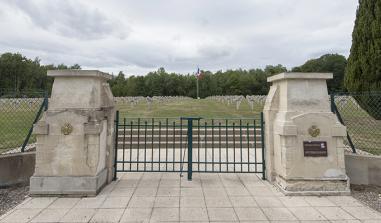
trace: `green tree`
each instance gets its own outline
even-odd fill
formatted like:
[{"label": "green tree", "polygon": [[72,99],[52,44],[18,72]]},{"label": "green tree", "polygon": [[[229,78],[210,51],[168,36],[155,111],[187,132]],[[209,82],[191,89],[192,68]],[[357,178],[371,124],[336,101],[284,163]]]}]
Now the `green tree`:
[{"label": "green tree", "polygon": [[266,66],[264,71],[268,76],[275,75],[280,73],[287,72],[287,68],[280,64],[279,64],[275,66],[271,65],[268,65]]},{"label": "green tree", "polygon": [[[356,15],[356,18],[354,28],[352,35],[352,45],[345,74],[345,87],[351,92],[374,91],[381,91],[381,0],[360,0]],[[362,107],[377,119],[381,119],[381,112],[377,111],[376,107],[381,108],[381,98],[370,96],[366,98],[356,98],[361,107]],[[369,103],[372,102],[373,106]]]},{"label": "green tree", "polygon": [[342,91],[345,89],[343,83],[345,68],[347,64],[347,60],[344,56],[337,54],[326,54],[316,59],[311,59],[299,67],[295,67],[291,70],[294,72],[333,72],[333,79],[327,82],[329,92]]},{"label": "green tree", "polygon": [[345,85],[349,91],[355,92],[362,91],[381,90],[381,0],[359,0],[360,3],[357,12],[355,24],[352,36],[352,44],[345,76]]},{"label": "green tree", "polygon": [[72,66],[67,66],[63,64],[56,66],[52,64],[48,65],[40,65],[40,58],[30,59],[19,53],[5,53],[0,55],[0,89],[4,89],[11,90],[15,92],[29,91],[30,92],[37,91],[46,90],[50,92],[53,80],[53,79],[47,76],[47,70],[64,69],[81,69],[80,65],[76,64]]}]

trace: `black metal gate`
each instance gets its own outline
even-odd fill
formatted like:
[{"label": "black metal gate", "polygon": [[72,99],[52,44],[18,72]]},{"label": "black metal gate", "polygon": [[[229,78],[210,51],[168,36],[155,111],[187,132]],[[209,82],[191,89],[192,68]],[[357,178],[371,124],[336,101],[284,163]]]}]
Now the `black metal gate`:
[{"label": "black metal gate", "polygon": [[263,113],[258,114],[255,118],[225,118],[207,119],[191,117],[173,118],[120,118],[117,111],[115,127],[117,129],[115,141],[115,179],[117,172],[188,172],[188,179],[192,179],[192,172],[249,173],[261,173],[265,179],[264,134],[264,130]]}]

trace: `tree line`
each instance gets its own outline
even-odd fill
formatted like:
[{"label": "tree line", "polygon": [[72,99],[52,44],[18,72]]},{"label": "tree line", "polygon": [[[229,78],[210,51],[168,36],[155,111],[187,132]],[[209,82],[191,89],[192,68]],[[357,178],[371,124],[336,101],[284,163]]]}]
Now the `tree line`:
[{"label": "tree line", "polygon": [[[190,73],[186,74],[172,73],[167,72],[164,68],[160,68],[156,71],[150,72],[143,76],[134,75],[127,77],[121,72],[113,77],[109,82],[114,96],[183,96],[196,97],[196,76]],[[280,64],[278,65],[268,65],[263,69],[258,68],[254,69],[239,69],[213,72],[205,70],[202,71],[202,75],[199,81],[199,91],[202,98],[213,95],[254,95],[267,94],[269,87],[269,83],[267,83],[267,77],[279,73],[288,71],[287,68]],[[53,79],[46,76],[47,70],[64,69],[81,69],[80,65],[76,64],[69,66],[62,64],[57,65],[51,64],[43,66],[38,58],[32,60],[18,53],[5,53],[0,56],[0,89],[11,89],[15,91],[35,91],[44,90],[50,92]],[[336,54],[327,54],[319,58],[310,60],[304,64],[289,71],[308,72],[334,72],[334,80],[328,82],[329,89],[332,91],[340,91],[344,90],[343,84],[344,72],[347,61],[344,56]]]},{"label": "tree line", "polygon": [[46,91],[50,92],[53,81],[53,78],[47,76],[47,70],[70,69],[81,69],[80,65],[76,64],[69,66],[63,64],[53,65],[55,64],[42,65],[39,58],[31,59],[28,58],[19,53],[5,53],[0,56],[0,92],[23,92]]}]

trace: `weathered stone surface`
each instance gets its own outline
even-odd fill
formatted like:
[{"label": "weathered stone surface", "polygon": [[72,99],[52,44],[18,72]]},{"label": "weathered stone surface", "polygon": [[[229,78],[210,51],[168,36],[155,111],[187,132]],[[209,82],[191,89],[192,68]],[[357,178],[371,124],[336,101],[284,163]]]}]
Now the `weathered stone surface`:
[{"label": "weathered stone surface", "polygon": [[113,159],[114,151],[113,147],[114,121],[115,112],[113,98],[107,81],[110,75],[97,71],[67,70],[63,71],[48,71],[48,76],[55,77],[48,109],[43,115],[42,119],[35,125],[34,131],[37,137],[36,162],[35,172],[31,180],[30,190],[32,195],[47,194],[88,195],[95,195],[106,183],[111,181],[113,173]]},{"label": "weathered stone surface", "polygon": [[29,178],[33,175],[34,171],[35,161],[35,152],[24,152],[26,153],[21,153],[9,154],[0,156],[0,187],[5,187],[17,184],[29,184]]},{"label": "weathered stone surface", "polygon": [[104,187],[107,180],[107,170],[105,169],[96,176],[73,177],[65,176],[41,176],[43,177],[35,176],[31,177],[30,182],[30,193],[33,195],[60,195],[83,196],[96,196],[100,190]]},{"label": "weathered stone surface", "polygon": [[345,164],[347,168],[347,172],[352,184],[373,185],[381,186],[381,157],[379,156],[368,155],[356,154],[345,154]]},{"label": "weathered stone surface", "polygon": [[[267,78],[272,84],[265,104],[264,113],[266,128],[266,153],[267,175],[268,179],[274,182],[281,188],[283,192],[289,195],[294,195],[301,194],[305,195],[316,194],[344,194],[349,193],[349,189],[348,178],[345,171],[343,138],[346,134],[346,128],[338,122],[337,118],[330,110],[329,96],[327,92],[326,79],[332,78],[332,74],[308,73],[283,73]],[[303,142],[309,142],[311,141],[322,141],[327,143],[327,156],[309,157],[304,154]]]}]

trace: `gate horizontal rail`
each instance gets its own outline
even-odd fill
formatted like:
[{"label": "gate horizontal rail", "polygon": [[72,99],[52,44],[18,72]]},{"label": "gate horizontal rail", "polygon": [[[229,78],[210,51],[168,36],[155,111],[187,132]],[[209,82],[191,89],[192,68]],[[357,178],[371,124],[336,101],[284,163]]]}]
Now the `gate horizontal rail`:
[{"label": "gate horizontal rail", "polygon": [[188,172],[188,178],[191,178],[192,172],[247,173],[262,173],[264,178],[265,171],[263,133],[263,114],[257,117],[240,119],[234,118],[230,119],[226,118],[207,119],[191,118],[179,118],[175,119],[171,118],[131,118],[119,118],[119,112],[115,122],[115,128],[117,129],[115,141],[115,174],[118,172]]}]

